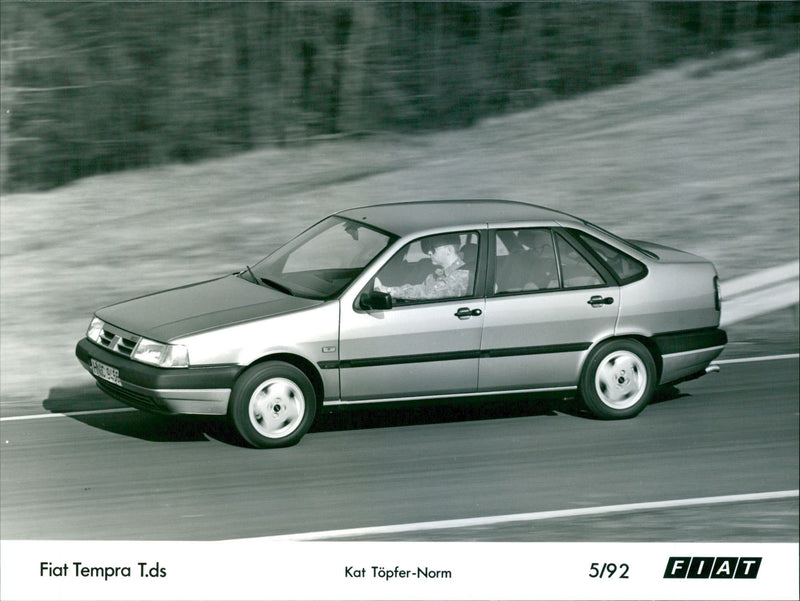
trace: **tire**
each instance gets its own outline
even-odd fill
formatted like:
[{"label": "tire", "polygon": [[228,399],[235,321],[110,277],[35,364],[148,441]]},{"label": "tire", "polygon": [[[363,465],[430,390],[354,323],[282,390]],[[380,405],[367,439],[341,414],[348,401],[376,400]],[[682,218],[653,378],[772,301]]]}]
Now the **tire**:
[{"label": "tire", "polygon": [[311,426],[316,412],[316,396],[313,385],[307,376],[295,366],[276,360],[251,367],[240,376],[232,390],[229,414],[235,428],[244,441],[255,448],[275,448],[291,446],[298,443]]},{"label": "tire", "polygon": [[656,386],[656,373],[655,362],[646,347],[637,341],[630,339],[618,339],[601,343],[590,354],[584,366],[579,385],[580,395],[587,409],[596,417],[607,420],[631,418],[639,414],[652,399]]}]

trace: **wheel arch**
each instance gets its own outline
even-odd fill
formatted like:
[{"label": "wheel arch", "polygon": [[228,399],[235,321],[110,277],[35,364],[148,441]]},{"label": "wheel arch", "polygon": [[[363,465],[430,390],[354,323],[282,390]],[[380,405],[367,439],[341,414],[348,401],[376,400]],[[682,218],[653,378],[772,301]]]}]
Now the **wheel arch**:
[{"label": "wheel arch", "polygon": [[280,361],[293,366],[301,370],[309,379],[313,385],[316,398],[316,404],[319,409],[322,405],[324,394],[324,385],[321,375],[312,362],[302,356],[290,353],[276,353],[263,356],[250,363],[241,370],[240,375],[250,368],[254,366],[272,361]]},{"label": "wheel arch", "polygon": [[658,348],[654,341],[649,337],[642,334],[631,333],[627,334],[618,334],[599,340],[591,346],[587,354],[587,358],[592,351],[600,345],[606,342],[617,340],[634,340],[640,343],[647,349],[651,356],[655,365],[656,371],[656,383],[660,380],[663,370],[663,361]]}]

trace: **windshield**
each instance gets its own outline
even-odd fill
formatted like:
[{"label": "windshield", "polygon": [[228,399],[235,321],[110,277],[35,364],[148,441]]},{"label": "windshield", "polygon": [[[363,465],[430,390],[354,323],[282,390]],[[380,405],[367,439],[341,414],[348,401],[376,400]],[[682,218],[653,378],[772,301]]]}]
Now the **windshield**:
[{"label": "windshield", "polygon": [[248,270],[243,271],[241,276],[251,280],[255,277],[259,284],[273,287],[289,294],[312,299],[328,299],[337,295],[354,280],[369,263],[396,238],[360,223],[337,217],[329,217],[310,228]]}]

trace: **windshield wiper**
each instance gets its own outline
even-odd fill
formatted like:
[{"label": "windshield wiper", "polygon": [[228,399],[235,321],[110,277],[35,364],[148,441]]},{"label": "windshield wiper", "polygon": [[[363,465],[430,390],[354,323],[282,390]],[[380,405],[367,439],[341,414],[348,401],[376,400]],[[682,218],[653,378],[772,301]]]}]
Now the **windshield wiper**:
[{"label": "windshield wiper", "polygon": [[261,283],[272,287],[291,296],[295,296],[292,290],[284,285],[269,279],[265,278],[259,278]]},{"label": "windshield wiper", "polygon": [[266,284],[262,283],[249,266],[250,265],[246,265],[246,269],[241,271],[238,275],[241,276],[245,273],[245,271],[248,273],[253,282],[257,284],[262,286],[266,286]]},{"label": "windshield wiper", "polygon": [[249,265],[246,265],[246,270],[252,278],[253,282],[259,284],[259,280],[255,275]]},{"label": "windshield wiper", "polygon": [[264,287],[271,287],[291,296],[295,296],[292,290],[286,286],[275,281],[265,278],[261,278],[256,275],[248,265],[246,265],[246,269],[239,273],[240,276],[246,271],[252,279],[254,283]]}]

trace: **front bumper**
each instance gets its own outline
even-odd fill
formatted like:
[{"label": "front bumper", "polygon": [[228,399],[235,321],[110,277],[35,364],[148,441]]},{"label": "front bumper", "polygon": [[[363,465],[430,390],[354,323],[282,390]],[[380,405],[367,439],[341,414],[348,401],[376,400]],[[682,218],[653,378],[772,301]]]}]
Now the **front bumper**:
[{"label": "front bumper", "polygon": [[[75,352],[80,363],[95,379],[99,388],[116,400],[139,409],[156,413],[171,414],[223,415],[227,413],[228,403],[232,386],[241,368],[235,365],[192,367],[181,369],[160,368],[140,363],[105,349],[84,338],[77,344]],[[93,374],[91,364],[92,359],[118,370],[121,384],[112,383]]]}]

